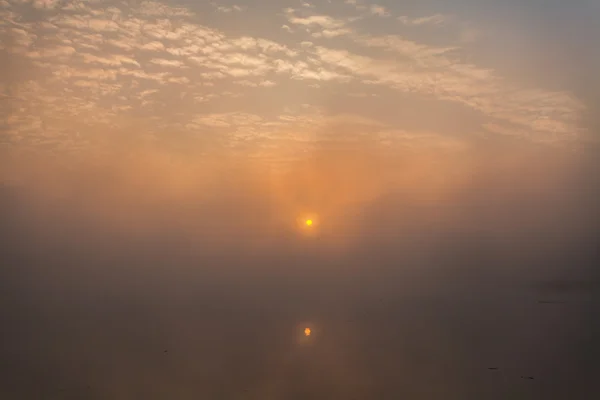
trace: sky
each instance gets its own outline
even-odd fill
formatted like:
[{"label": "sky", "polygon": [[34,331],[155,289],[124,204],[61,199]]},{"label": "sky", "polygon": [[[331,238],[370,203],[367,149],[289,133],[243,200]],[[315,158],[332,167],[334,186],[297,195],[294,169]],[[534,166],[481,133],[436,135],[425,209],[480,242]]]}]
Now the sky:
[{"label": "sky", "polygon": [[363,0],[277,1],[0,0],[0,323],[7,338],[0,346],[0,397],[73,399],[182,398],[263,399],[399,398],[424,399],[589,399],[600,392],[597,376],[599,291],[598,281],[600,92],[599,1],[524,0],[368,1]]}]

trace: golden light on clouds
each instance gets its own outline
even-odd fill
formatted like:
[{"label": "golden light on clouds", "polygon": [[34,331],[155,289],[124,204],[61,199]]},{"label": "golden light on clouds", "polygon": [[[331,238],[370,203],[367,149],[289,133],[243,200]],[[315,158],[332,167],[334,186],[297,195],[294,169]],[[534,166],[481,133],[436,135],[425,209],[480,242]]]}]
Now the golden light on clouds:
[{"label": "golden light on clouds", "polygon": [[[11,150],[36,148],[61,154],[99,146],[93,131],[103,137],[110,132],[123,132],[134,145],[143,141],[131,132],[143,132],[144,142],[175,137],[179,148],[191,149],[195,139],[202,141],[198,154],[234,153],[279,163],[336,138],[348,144],[367,136],[378,146],[392,151],[437,146],[451,151],[463,146],[464,132],[480,136],[515,136],[541,143],[567,143],[585,133],[579,122],[586,105],[569,91],[553,91],[535,82],[524,84],[503,76],[502,66],[476,65],[455,57],[461,51],[474,51],[464,46],[461,19],[440,13],[409,17],[400,9],[350,7],[346,4],[281,9],[274,2],[262,34],[254,37],[253,21],[227,30],[229,17],[249,10],[245,7],[193,2],[183,8],[166,1],[124,2],[107,8],[100,2],[76,0],[71,2],[4,0],[0,6],[0,51],[22,64],[23,79],[0,83],[0,97],[11,104],[3,128],[10,138],[5,147]],[[369,182],[373,170],[380,171],[379,158],[367,157],[361,143],[352,156],[354,170],[340,169],[348,155],[325,151],[326,157],[308,157],[303,168],[296,169],[294,184],[301,185],[307,177],[317,193],[306,200],[334,208],[341,202],[360,201],[377,193],[379,181]],[[457,30],[445,47],[431,41],[431,34],[442,24]],[[379,26],[353,22],[392,16],[401,22],[381,31]],[[382,113],[387,104],[397,104],[396,110],[415,109],[410,114]],[[422,27],[422,36],[404,37],[406,25]],[[282,28],[290,32],[306,31],[310,36],[279,34]],[[28,15],[39,15],[45,23],[30,21]],[[202,16],[217,12],[210,24]],[[329,171],[313,177],[314,169]],[[419,106],[423,97],[429,98],[427,105]]]},{"label": "golden light on clouds", "polygon": [[[443,23],[458,23],[440,14],[407,17],[402,10],[375,8],[369,12],[348,6],[272,9],[273,32],[280,32],[282,24],[295,33],[306,30],[311,36],[267,34],[256,37],[242,25],[231,31],[223,21],[207,24],[202,16],[217,9],[201,2],[181,8],[160,0],[105,8],[101,3],[77,0],[69,2],[46,1],[53,6],[38,8],[40,2],[0,1],[0,33],[0,50],[23,63],[23,79],[0,84],[0,97],[10,104],[5,137],[0,144],[0,182],[16,182],[34,187],[39,196],[68,198],[101,225],[128,232],[162,231],[166,223],[202,244],[209,238],[245,237],[240,246],[266,246],[284,235],[318,238],[319,246],[348,249],[369,222],[360,219],[365,209],[386,196],[396,195],[406,204],[438,206],[458,197],[479,178],[507,174],[501,163],[515,165],[510,174],[531,163],[529,141],[568,143],[583,132],[579,120],[585,104],[568,91],[549,91],[540,83],[513,82],[491,66],[478,66],[455,58],[462,41],[439,47],[425,32]],[[392,16],[402,23],[384,33],[379,26],[352,23],[366,18]],[[215,18],[229,18],[248,9],[222,5]],[[405,26],[420,26],[425,36],[404,38]],[[514,137],[522,139],[509,152],[497,147]],[[45,23],[39,24],[26,15],[45,15]],[[557,177],[547,167],[545,177]],[[90,21],[83,31],[81,21]]]}]

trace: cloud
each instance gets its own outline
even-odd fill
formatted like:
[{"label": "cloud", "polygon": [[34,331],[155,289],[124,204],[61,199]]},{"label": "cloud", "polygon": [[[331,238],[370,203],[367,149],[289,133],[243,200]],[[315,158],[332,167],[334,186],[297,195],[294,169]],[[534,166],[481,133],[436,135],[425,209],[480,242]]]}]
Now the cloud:
[{"label": "cloud", "polygon": [[323,15],[314,15],[307,17],[301,17],[289,16],[288,20],[291,24],[307,26],[319,26],[323,28],[327,28],[331,29],[338,28],[345,26],[346,22],[342,20],[336,19],[329,16]]},{"label": "cloud", "polygon": [[[327,65],[343,69],[375,84],[390,86],[398,90],[409,93],[415,92],[429,95],[444,100],[454,101],[468,106],[495,120],[495,124],[505,125],[507,130],[514,126],[513,132],[530,132],[531,139],[554,140],[558,137],[569,138],[576,137],[577,127],[569,121],[575,121],[583,105],[569,95],[560,93],[548,93],[516,88],[505,82],[490,71],[467,64],[455,63],[445,55],[449,50],[426,47],[395,38],[375,38],[371,37],[358,39],[362,44],[373,46],[382,46],[390,50],[399,52],[414,61],[437,69],[435,80],[429,72],[415,70],[395,62],[358,55],[344,50],[331,49],[320,46],[315,48],[315,54]],[[567,114],[557,111],[564,110]],[[500,129],[493,130],[499,133]]]},{"label": "cloud", "polygon": [[[164,50],[165,48],[164,44],[161,42],[156,41],[152,41],[145,44],[140,47],[142,50],[157,51]],[[127,49],[131,49],[131,46],[124,48]]]},{"label": "cloud", "polygon": [[166,80],[170,83],[185,85],[189,84],[191,82],[189,78],[185,77],[171,77]]},{"label": "cloud", "polygon": [[[269,90],[269,94],[286,98],[279,90],[287,85],[316,94],[332,85],[352,85],[339,91],[349,93],[372,93],[373,88],[458,104],[479,114],[482,131],[503,135],[508,132],[537,141],[571,140],[579,134],[578,118],[583,109],[582,103],[565,92],[552,92],[516,85],[498,75],[492,68],[484,68],[465,62],[460,45],[438,46],[412,40],[396,34],[368,34],[368,26],[350,25],[361,17],[315,14],[312,6],[285,10],[283,28],[295,34],[284,41],[240,34],[229,35],[225,32],[200,23],[196,15],[188,9],[168,6],[155,2],[143,2],[138,5],[106,7],[94,2],[75,2],[57,3],[53,10],[41,10],[49,16],[41,23],[24,22],[19,13],[30,7],[2,9],[1,36],[11,39],[1,42],[8,52],[25,58],[42,71],[38,83],[51,92],[57,89],[77,103],[82,89],[88,89],[94,97],[72,110],[96,110],[98,117],[94,120],[115,124],[122,123],[114,112],[135,114],[137,106],[152,110],[153,118],[168,120],[168,115],[162,115],[159,106],[172,103],[169,93],[177,93],[184,110],[186,102],[216,101],[225,97],[239,99],[245,96],[245,91]],[[437,25],[449,19],[437,13],[431,17],[399,18],[406,25]],[[160,90],[129,109],[123,103],[148,90]],[[377,15],[385,16],[389,11],[375,5],[370,9]],[[38,117],[44,122],[47,115],[62,115],[58,110]],[[233,124],[228,117],[213,124]],[[55,104],[44,104],[46,110],[55,110]],[[228,92],[227,85],[235,85],[237,92]],[[274,124],[283,122],[264,119],[265,123]],[[252,107],[241,102],[234,107]],[[359,99],[364,97],[348,95],[347,98]],[[308,119],[296,119],[306,125]],[[105,106],[114,102],[116,108]]]},{"label": "cloud", "polygon": [[371,5],[369,9],[370,13],[377,16],[383,17],[387,17],[391,15],[391,14],[385,7],[378,5]]},{"label": "cloud", "polygon": [[[111,39],[107,39],[106,43],[124,50],[129,51],[134,49],[135,47],[135,43],[131,43],[125,38],[119,40]],[[143,48],[144,44],[140,47]]]},{"label": "cloud", "polygon": [[109,84],[103,83],[93,80],[78,80],[74,82],[74,86],[85,88],[91,90],[91,93],[95,93],[99,94],[103,96],[109,95],[113,95],[121,91],[121,86],[117,84]]},{"label": "cloud", "polygon": [[315,32],[310,35],[316,38],[322,38],[320,37],[331,38],[341,36],[349,34],[352,32],[350,29],[342,28],[344,29],[325,29],[319,32]]},{"label": "cloud", "polygon": [[358,11],[363,12],[367,11],[370,15],[370,7],[364,4],[363,4],[362,0],[344,0],[344,3],[351,6]]},{"label": "cloud", "polygon": [[163,4],[158,2],[152,1],[142,1],[139,6],[138,13],[143,16],[149,16],[172,17],[193,17],[195,14],[188,9],[183,7],[174,7]]},{"label": "cloud", "polygon": [[308,32],[312,30],[311,35],[316,38],[330,38],[347,35],[353,32],[348,26],[347,24],[356,20],[359,18],[338,19],[325,15],[314,15],[303,17],[299,17],[294,15],[295,10],[291,9],[286,12],[288,22],[293,25],[304,27]]},{"label": "cloud", "polygon": [[64,81],[70,78],[75,77],[89,77],[100,81],[107,80],[116,80],[118,75],[118,71],[96,68],[98,69],[80,69],[71,67],[64,65],[60,67],[53,67],[53,76],[60,79]]},{"label": "cloud", "polygon": [[109,66],[134,65],[139,67],[140,65],[137,61],[130,57],[123,55],[113,55],[106,57],[98,56],[88,53],[84,53],[80,54],[83,59],[83,63],[94,64],[99,64]]},{"label": "cloud", "polygon": [[218,12],[225,13],[240,12],[245,10],[245,7],[237,5],[227,6],[222,6],[215,3],[211,3],[215,8]]},{"label": "cloud", "polygon": [[406,16],[401,16],[397,18],[401,22],[406,25],[414,26],[431,25],[441,25],[448,22],[453,18],[449,16],[441,14],[434,14],[434,15],[422,17],[415,18],[411,18]]},{"label": "cloud", "polygon": [[191,123],[193,124],[202,125],[219,128],[226,128],[234,126],[246,126],[255,124],[262,121],[261,117],[257,115],[245,113],[222,113],[220,114],[199,115],[192,119]]},{"label": "cloud", "polygon": [[43,9],[53,9],[59,6],[60,0],[33,0],[32,4],[34,8]]},{"label": "cloud", "polygon": [[168,72],[149,73],[145,71],[141,70],[137,70],[124,68],[120,68],[118,71],[120,75],[133,77],[157,82],[160,83],[164,83],[166,77],[170,75]]},{"label": "cloud", "polygon": [[242,80],[240,81],[234,81],[233,83],[238,85],[252,87],[257,87],[258,85],[258,83],[246,80]]},{"label": "cloud", "polygon": [[276,85],[276,83],[272,81],[268,80],[265,80],[257,82],[253,81],[246,80],[243,80],[239,81],[234,81],[233,83],[238,85],[250,87],[272,87]]},{"label": "cloud", "polygon": [[31,58],[58,58],[67,57],[72,55],[76,53],[76,49],[71,46],[57,46],[55,47],[47,48],[40,51],[31,51],[26,53],[27,56]]},{"label": "cloud", "polygon": [[87,27],[93,31],[110,32],[114,32],[119,29],[119,25],[115,21],[111,20],[96,19],[92,19],[87,21]]},{"label": "cloud", "polygon": [[259,86],[266,87],[272,87],[276,85],[275,81],[265,80],[261,82],[260,81]]},{"label": "cloud", "polygon": [[356,35],[353,39],[358,43],[368,47],[375,47],[403,54],[412,58],[421,59],[425,59],[429,62],[428,66],[439,66],[437,64],[446,62],[442,59],[433,59],[434,56],[440,56],[458,49],[455,47],[438,47],[420,44],[410,40],[408,40],[396,35],[378,36]]},{"label": "cloud", "polygon": [[148,89],[150,90],[145,90],[139,93],[138,96],[139,99],[144,99],[145,97],[159,92],[157,89]]},{"label": "cloud", "polygon": [[185,67],[185,64],[181,61],[177,60],[173,60],[161,59],[154,58],[150,60],[151,63],[162,66],[180,68]]}]

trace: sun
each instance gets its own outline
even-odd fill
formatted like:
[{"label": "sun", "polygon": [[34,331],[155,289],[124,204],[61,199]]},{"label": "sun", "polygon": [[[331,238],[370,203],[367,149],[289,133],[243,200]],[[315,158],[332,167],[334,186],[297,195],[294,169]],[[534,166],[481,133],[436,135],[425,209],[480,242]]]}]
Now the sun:
[{"label": "sun", "polygon": [[307,327],[307,328],[304,329],[304,332],[305,336],[310,336],[311,334],[311,329]]},{"label": "sun", "polygon": [[321,220],[320,216],[315,213],[302,213],[296,217],[296,228],[300,234],[311,236],[317,235],[321,228]]}]

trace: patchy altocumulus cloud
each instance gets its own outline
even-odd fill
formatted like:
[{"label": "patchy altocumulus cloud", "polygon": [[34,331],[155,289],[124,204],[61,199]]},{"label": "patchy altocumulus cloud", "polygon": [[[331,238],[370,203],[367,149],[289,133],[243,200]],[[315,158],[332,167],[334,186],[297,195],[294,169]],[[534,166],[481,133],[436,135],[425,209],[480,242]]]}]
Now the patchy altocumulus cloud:
[{"label": "patchy altocumulus cloud", "polygon": [[[154,1],[130,3],[75,0],[68,2],[48,0],[3,0],[0,4],[0,51],[33,67],[31,78],[17,82],[7,82],[11,90],[3,89],[2,95],[11,106],[3,125],[3,141],[14,145],[60,143],[86,143],[81,134],[85,127],[123,127],[124,121],[144,115],[163,122],[151,124],[156,132],[161,126],[188,131],[226,130],[233,143],[253,141],[264,146],[288,140],[303,142],[317,138],[316,132],[326,123],[337,123],[320,108],[300,108],[294,114],[283,112],[292,90],[314,93],[315,98],[328,87],[348,85],[348,97],[380,98],[371,95],[379,88],[390,89],[399,95],[414,95],[455,103],[478,113],[485,120],[480,129],[490,134],[515,135],[543,142],[555,142],[576,138],[581,129],[578,120],[584,105],[570,94],[513,84],[490,68],[484,68],[465,61],[459,41],[453,46],[439,46],[408,39],[395,30],[385,34],[369,32],[361,22],[367,17],[391,17],[393,12],[382,6],[349,0],[339,6],[339,15],[330,15],[311,3],[301,3],[297,9],[273,10],[273,38],[231,33],[203,24],[196,9],[172,6]],[[449,16],[438,14],[426,17],[395,16],[386,21],[399,21],[400,25],[434,27],[452,20]],[[276,96],[282,99],[281,109],[263,115],[253,108],[256,96]],[[370,124],[373,130],[381,132],[382,143],[389,144],[394,134],[406,140],[410,137],[402,126]],[[222,5],[214,3],[211,9],[224,17],[245,11],[241,5]],[[363,110],[350,108],[342,114],[347,121],[355,121]],[[223,111],[203,113],[198,104],[212,104]],[[178,120],[172,122],[175,107]]]},{"label": "patchy altocumulus cloud", "polygon": [[406,25],[416,26],[429,25],[441,25],[450,21],[452,17],[446,15],[440,14],[436,14],[428,16],[412,18],[405,16],[399,16],[398,19],[401,22]]}]

